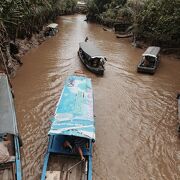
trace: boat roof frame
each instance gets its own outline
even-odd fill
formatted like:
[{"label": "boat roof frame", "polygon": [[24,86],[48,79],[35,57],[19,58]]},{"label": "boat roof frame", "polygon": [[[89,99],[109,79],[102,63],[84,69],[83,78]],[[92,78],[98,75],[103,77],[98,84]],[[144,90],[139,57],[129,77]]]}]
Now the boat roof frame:
[{"label": "boat roof frame", "polygon": [[48,25],[47,26],[47,27],[52,28],[54,29],[58,27],[58,24],[56,23],[52,23]]},{"label": "boat roof frame", "polygon": [[160,51],[160,47],[155,46],[152,46],[148,47],[144,53],[142,55],[143,57],[148,56],[152,57],[157,58],[158,55]]},{"label": "boat roof frame", "polygon": [[90,42],[86,41],[88,42],[83,42],[79,43],[79,47],[83,50],[82,51],[92,58],[97,57],[101,57],[105,58],[105,56],[103,56],[101,51],[96,47],[94,43]]},{"label": "boat roof frame", "polygon": [[65,82],[65,84],[58,102],[56,106],[55,114],[53,118],[52,119],[52,124],[48,134],[51,135],[64,135],[80,137],[84,138],[91,139],[95,142],[95,124],[94,120],[93,103],[93,96],[91,80],[91,79],[88,78],[83,76],[72,75],[74,76],[69,76]]}]

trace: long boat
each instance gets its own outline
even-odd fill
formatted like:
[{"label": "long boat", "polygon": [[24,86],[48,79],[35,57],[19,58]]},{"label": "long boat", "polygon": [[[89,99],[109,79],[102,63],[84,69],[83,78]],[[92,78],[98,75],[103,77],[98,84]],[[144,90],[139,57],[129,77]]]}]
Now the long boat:
[{"label": "long boat", "polygon": [[[62,180],[92,180],[92,147],[95,140],[95,129],[93,107],[93,93],[92,88],[91,79],[81,76],[74,75],[68,77],[66,81],[59,100],[56,106],[56,109],[53,117],[51,127],[48,133],[49,137],[48,149],[45,155],[42,173],[41,180],[61,179]],[[86,142],[86,144],[82,144],[81,148],[83,156],[86,158],[82,160],[78,152],[64,146],[66,141],[68,140],[78,139]]]},{"label": "long boat", "polygon": [[21,168],[20,151],[20,144],[21,144],[18,131],[17,124],[15,109],[13,101],[12,93],[9,84],[8,79],[6,74],[2,73],[0,73],[0,179],[5,180],[21,180],[22,178]]},{"label": "long boat", "polygon": [[79,57],[82,62],[86,67],[88,69],[92,72],[96,74],[103,75],[104,73],[105,68],[104,67],[106,61],[107,61],[106,57],[103,56],[99,49],[95,47],[95,45],[91,42],[83,42],[79,43],[79,48],[78,53]]}]

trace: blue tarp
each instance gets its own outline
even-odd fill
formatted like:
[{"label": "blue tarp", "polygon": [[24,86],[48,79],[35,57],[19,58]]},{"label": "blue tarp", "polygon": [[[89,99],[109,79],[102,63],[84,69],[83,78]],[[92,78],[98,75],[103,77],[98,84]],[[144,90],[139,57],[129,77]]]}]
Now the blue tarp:
[{"label": "blue tarp", "polygon": [[51,128],[48,134],[51,135],[61,134],[62,135],[70,135],[87,138],[90,139],[95,140],[95,126],[94,122],[93,101],[93,93],[92,88],[91,79],[81,76],[70,76],[66,81],[60,98],[58,103],[57,104],[55,114],[53,118],[53,124],[52,122]]}]

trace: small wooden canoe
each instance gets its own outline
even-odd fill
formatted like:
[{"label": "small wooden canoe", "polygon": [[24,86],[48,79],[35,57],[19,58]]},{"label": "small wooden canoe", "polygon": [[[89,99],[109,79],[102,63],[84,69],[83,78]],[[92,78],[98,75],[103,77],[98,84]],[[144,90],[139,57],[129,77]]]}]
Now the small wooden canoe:
[{"label": "small wooden canoe", "polygon": [[117,33],[116,38],[128,38],[133,36],[133,34],[131,33],[127,33],[129,34],[118,34]]}]

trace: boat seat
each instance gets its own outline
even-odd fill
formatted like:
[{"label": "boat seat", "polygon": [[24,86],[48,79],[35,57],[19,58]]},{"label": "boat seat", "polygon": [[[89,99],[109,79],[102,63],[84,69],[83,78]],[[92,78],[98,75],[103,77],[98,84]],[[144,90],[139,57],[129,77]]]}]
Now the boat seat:
[{"label": "boat seat", "polygon": [[15,162],[15,156],[10,156],[9,160],[5,163]]},{"label": "boat seat", "polygon": [[[52,145],[48,147],[48,152],[60,154],[71,155],[78,155],[78,153],[72,152],[71,152],[67,149],[64,148],[63,145],[65,138],[64,136],[54,135],[56,136],[52,136],[50,137],[50,141],[51,141],[53,142],[49,144]],[[83,155],[87,156],[91,154],[88,149],[84,146],[84,148],[82,148],[83,154]]]},{"label": "boat seat", "polygon": [[59,180],[60,178],[61,171],[46,171],[46,180],[55,180],[53,179],[57,180],[55,179]]}]

